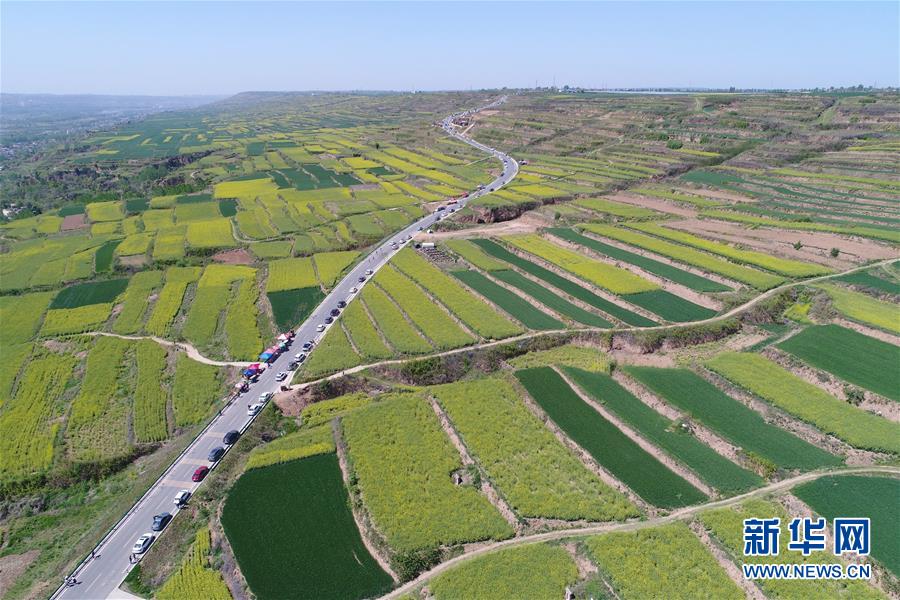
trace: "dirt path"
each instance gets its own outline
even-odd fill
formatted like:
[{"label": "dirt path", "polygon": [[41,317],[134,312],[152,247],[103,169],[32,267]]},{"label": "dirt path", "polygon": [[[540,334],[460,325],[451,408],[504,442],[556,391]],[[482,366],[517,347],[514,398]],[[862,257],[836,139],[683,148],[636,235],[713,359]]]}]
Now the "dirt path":
[{"label": "dirt path", "polygon": [[876,474],[900,476],[900,467],[883,466],[879,467],[841,468],[807,473],[762,487],[742,495],[677,510],[667,515],[636,522],[601,525],[577,529],[562,530],[514,538],[485,546],[465,553],[443,563],[424,573],[417,578],[383,596],[382,600],[392,600],[411,592],[434,577],[470,559],[504,548],[567,538],[620,531],[631,531],[658,526],[689,518],[705,510],[727,507],[739,504],[747,500],[789,490],[800,484],[816,480],[822,477],[838,474]]},{"label": "dirt path", "polygon": [[803,286],[840,277],[852,273],[890,264],[899,259],[894,258],[861,266],[845,271],[794,282],[787,283],[771,289],[723,314],[700,321],[647,327],[581,328],[576,330],[568,329],[532,332],[500,340],[475,344],[451,350],[409,358],[383,360],[346,369],[328,376],[291,386],[293,390],[302,389],[310,385],[339,378],[371,368],[401,364],[417,360],[441,357],[470,352],[474,350],[550,335],[564,333],[576,333],[580,331],[617,333],[686,328],[715,323],[731,318],[784,291],[799,286]]},{"label": "dirt path", "polygon": [[553,225],[549,220],[541,215],[531,212],[526,212],[520,217],[513,220],[494,223],[459,230],[447,231],[441,231],[429,234],[420,232],[416,237],[417,240],[428,242],[448,239],[473,237],[473,235],[484,236],[497,236],[534,233],[539,229]]},{"label": "dirt path", "polygon": [[209,365],[223,367],[229,366],[240,367],[250,366],[251,362],[224,361],[215,361],[204,356],[193,346],[187,343],[170,341],[154,336],[137,336],[123,335],[106,332],[86,332],[78,335],[100,336],[112,337],[129,340],[151,340],[163,346],[170,347],[184,351],[192,359],[198,362]]}]

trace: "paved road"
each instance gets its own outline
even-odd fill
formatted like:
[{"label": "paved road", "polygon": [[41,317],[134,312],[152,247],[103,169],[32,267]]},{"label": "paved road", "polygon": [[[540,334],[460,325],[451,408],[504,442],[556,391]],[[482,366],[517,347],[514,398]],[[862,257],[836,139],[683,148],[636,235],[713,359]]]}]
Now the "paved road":
[{"label": "paved road", "polygon": [[[200,466],[216,467],[206,459],[211,449],[222,445],[223,435],[232,430],[245,431],[255,417],[248,415],[248,404],[256,402],[260,394],[278,391],[281,384],[274,378],[278,372],[287,370],[289,363],[305,341],[319,341],[328,330],[318,331],[329,311],[337,306],[339,300],[349,300],[370,277],[369,272],[376,272],[420,230],[426,230],[450,211],[445,210],[427,215],[386,240],[340,281],[308,319],[296,329],[295,341],[290,350],[279,357],[244,394],[227,404],[105,538],[95,550],[96,558],[84,561],[74,573],[78,583],[71,587],[61,587],[54,593],[53,598],[102,600],[127,596],[117,589],[131,568],[129,557],[135,540],[150,529],[154,515],[166,511],[175,515],[178,510],[173,501],[175,494],[184,489],[194,492],[202,483],[191,482],[192,473]],[[475,109],[452,115],[441,122],[442,129],[450,135],[491,155],[501,161],[503,168],[502,174],[481,190],[474,191],[458,202],[460,208],[470,200],[481,196],[506,184],[516,176],[519,167],[515,160],[502,153],[461,135],[452,124],[454,118],[471,115]],[[495,107],[506,100],[505,96],[477,110]]]}]

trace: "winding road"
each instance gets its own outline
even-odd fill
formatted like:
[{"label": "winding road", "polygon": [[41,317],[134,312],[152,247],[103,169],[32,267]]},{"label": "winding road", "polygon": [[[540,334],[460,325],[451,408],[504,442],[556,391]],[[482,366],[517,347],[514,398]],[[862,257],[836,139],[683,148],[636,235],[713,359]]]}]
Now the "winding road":
[{"label": "winding road", "polygon": [[[288,370],[288,365],[304,341],[320,341],[334,323],[318,331],[330,311],[341,300],[348,300],[382,267],[419,231],[428,229],[450,211],[434,211],[385,240],[351,270],[331,291],[313,313],[296,330],[295,345],[272,363],[248,391],[236,399],[231,399],[100,542],[94,549],[95,558],[86,557],[71,574],[78,582],[69,588],[62,584],[50,598],[103,600],[110,598],[134,598],[118,588],[133,566],[130,561],[133,543],[143,534],[150,532],[154,515],[167,511],[176,516],[179,509],[173,503],[175,494],[182,490],[195,491],[204,483],[191,481],[192,474],[200,465],[215,469],[217,464],[206,460],[210,450],[223,445],[223,436],[232,429],[244,433],[256,417],[248,414],[248,405],[257,402],[261,395],[277,392],[281,384],[276,379],[276,373]],[[456,130],[452,120],[486,109],[495,107],[506,101],[507,95],[487,105],[448,116],[439,124],[447,134],[488,154],[502,163],[502,173],[483,188],[472,192],[458,201],[459,209],[471,200],[489,193],[509,183],[518,174],[518,163],[506,154],[471,139]]]}]

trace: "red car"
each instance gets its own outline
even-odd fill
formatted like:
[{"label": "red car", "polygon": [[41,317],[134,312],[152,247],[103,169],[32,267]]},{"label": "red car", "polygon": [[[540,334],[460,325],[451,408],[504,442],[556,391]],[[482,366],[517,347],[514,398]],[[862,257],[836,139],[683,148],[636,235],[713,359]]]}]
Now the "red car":
[{"label": "red car", "polygon": [[209,472],[210,471],[209,467],[205,466],[201,466],[196,469],[192,476],[192,482],[198,482],[202,481]]}]

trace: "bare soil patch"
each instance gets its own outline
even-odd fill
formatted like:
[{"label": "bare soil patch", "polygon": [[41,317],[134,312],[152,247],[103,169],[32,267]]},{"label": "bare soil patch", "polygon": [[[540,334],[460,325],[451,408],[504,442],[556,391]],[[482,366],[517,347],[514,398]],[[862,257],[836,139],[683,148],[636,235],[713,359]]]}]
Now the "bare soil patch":
[{"label": "bare soil patch", "polygon": [[4,596],[14,583],[28,568],[39,556],[40,551],[36,549],[24,553],[8,555],[0,558],[0,596]]},{"label": "bare soil patch", "polygon": [[220,252],[212,256],[212,259],[217,262],[228,264],[233,264],[248,265],[254,263],[254,256],[244,248]]},{"label": "bare soil patch", "polygon": [[430,234],[420,232],[416,238],[422,241],[438,241],[444,239],[475,237],[482,237],[533,233],[540,228],[550,226],[550,221],[538,213],[526,212],[516,219],[495,223],[487,224],[461,230],[441,232]]},{"label": "bare soil patch", "polygon": [[[869,240],[863,240],[824,232],[808,232],[767,228],[750,229],[741,224],[710,220],[691,219],[670,223],[673,228],[697,234],[716,237],[730,242],[754,247],[776,255],[823,264],[839,270],[847,269],[869,260],[881,260],[895,257],[899,254],[895,249]],[[841,251],[837,258],[830,257],[831,248],[837,248]],[[793,247],[798,241],[803,245],[799,250]]]},{"label": "bare soil patch", "polygon": [[146,255],[132,255],[130,256],[119,256],[118,260],[121,265],[128,267],[142,267],[148,263],[148,259]]},{"label": "bare soil patch", "polygon": [[754,203],[758,201],[751,197],[742,195],[738,193],[715,189],[676,188],[676,193],[680,192],[682,193],[698,195],[728,201],[734,203]]},{"label": "bare soil patch", "polygon": [[67,231],[81,229],[87,227],[88,225],[87,219],[85,214],[79,214],[77,215],[69,215],[63,218],[60,229],[60,231]]},{"label": "bare soil patch", "polygon": [[640,196],[635,192],[633,196],[632,193],[619,193],[605,196],[607,199],[644,208],[685,217],[697,217],[698,211],[694,208],[667,201],[663,199],[647,196]]}]

